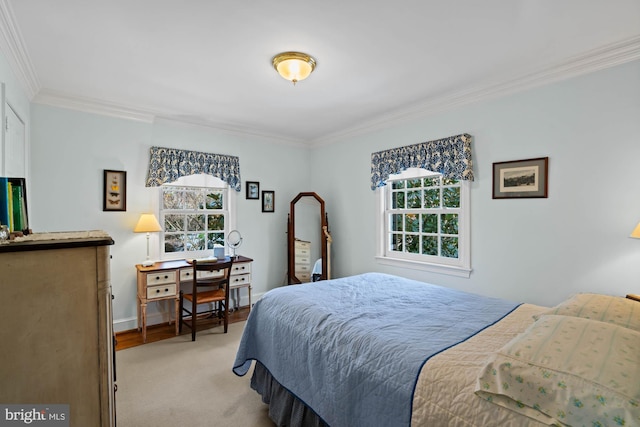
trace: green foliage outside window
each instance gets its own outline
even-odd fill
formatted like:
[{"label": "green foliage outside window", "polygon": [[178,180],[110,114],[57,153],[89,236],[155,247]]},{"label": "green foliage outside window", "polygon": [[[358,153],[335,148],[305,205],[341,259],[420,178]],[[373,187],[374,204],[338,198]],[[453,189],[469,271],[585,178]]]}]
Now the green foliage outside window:
[{"label": "green foliage outside window", "polygon": [[455,211],[460,208],[460,200],[461,190],[459,181],[444,179],[440,176],[434,176],[425,178],[416,178],[391,182],[391,194],[389,214],[388,218],[390,231],[389,244],[391,250],[400,252],[452,258],[458,258],[459,242],[459,214]]}]

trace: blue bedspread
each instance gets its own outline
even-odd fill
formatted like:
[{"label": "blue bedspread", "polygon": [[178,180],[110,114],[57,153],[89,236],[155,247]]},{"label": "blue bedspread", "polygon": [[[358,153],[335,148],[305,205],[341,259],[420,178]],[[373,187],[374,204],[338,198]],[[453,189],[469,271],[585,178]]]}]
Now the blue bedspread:
[{"label": "blue bedspread", "polygon": [[299,398],[332,427],[410,426],[414,387],[422,366],[430,357],[468,338],[501,319],[518,306],[514,303],[379,273],[368,273],[347,278],[279,288],[267,292],[255,305],[247,321],[237,354],[233,370],[237,375],[246,375],[253,359],[260,361],[279,383]]}]

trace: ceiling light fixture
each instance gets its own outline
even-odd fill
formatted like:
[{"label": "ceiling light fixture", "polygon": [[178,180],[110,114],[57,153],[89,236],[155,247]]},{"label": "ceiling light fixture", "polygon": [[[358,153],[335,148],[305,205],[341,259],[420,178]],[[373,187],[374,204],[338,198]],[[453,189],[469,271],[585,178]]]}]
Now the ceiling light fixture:
[{"label": "ceiling light fixture", "polygon": [[282,77],[287,80],[292,81],[294,85],[298,82],[307,78],[315,68],[316,64],[316,60],[309,55],[299,52],[283,52],[273,57],[272,62],[273,66]]}]

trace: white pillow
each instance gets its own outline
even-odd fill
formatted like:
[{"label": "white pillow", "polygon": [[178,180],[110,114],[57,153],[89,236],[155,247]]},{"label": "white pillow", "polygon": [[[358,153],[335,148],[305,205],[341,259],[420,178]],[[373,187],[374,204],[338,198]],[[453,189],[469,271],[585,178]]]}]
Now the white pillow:
[{"label": "white pillow", "polygon": [[640,332],[604,322],[569,316],[545,315],[496,353],[480,373],[475,391],[477,395],[496,404],[550,425],[582,425],[595,426],[618,425],[640,425]]},{"label": "white pillow", "polygon": [[610,323],[640,331],[640,302],[625,298],[591,293],[581,293],[575,295],[567,300],[537,316],[533,317],[537,319],[540,315],[547,314],[553,314],[586,318]]}]

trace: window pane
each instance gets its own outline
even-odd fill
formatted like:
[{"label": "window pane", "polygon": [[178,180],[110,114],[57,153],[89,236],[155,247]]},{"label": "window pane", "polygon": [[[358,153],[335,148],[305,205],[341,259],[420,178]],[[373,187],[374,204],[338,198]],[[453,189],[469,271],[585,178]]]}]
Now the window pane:
[{"label": "window pane", "polygon": [[422,241],[423,241],[422,248],[422,253],[426,255],[430,255],[437,256],[438,254],[438,241],[436,236],[423,236]]},{"label": "window pane", "polygon": [[205,215],[201,214],[194,215],[186,215],[187,223],[187,231],[203,231],[205,228]]},{"label": "window pane", "polygon": [[443,184],[444,185],[455,185],[459,183],[459,181],[454,179],[446,178],[442,178]]},{"label": "window pane", "polygon": [[425,189],[424,194],[424,208],[436,208],[440,207],[440,191],[439,187],[434,189]]},{"label": "window pane", "polygon": [[404,189],[405,187],[405,181],[403,180],[399,181],[392,181],[392,189]]},{"label": "window pane", "polygon": [[407,194],[407,208],[412,209],[421,208],[421,191],[408,191]]},{"label": "window pane", "polygon": [[223,194],[220,192],[211,192],[206,195],[206,209],[223,209]]},{"label": "window pane", "polygon": [[205,237],[204,233],[190,233],[185,235],[185,251],[197,251],[205,249]]},{"label": "window pane", "polygon": [[405,207],[405,193],[403,192],[396,192],[392,193],[392,208],[395,209],[404,209]]},{"label": "window pane", "polygon": [[207,249],[213,249],[215,244],[220,245],[224,245],[224,233],[208,233],[207,245]]},{"label": "window pane", "polygon": [[418,188],[422,186],[422,179],[418,178],[419,179],[412,179],[406,180],[407,186],[407,188]]},{"label": "window pane", "polygon": [[185,197],[183,206],[180,208],[185,209],[197,209],[201,207],[201,193],[199,192],[195,192],[191,191],[185,193]]},{"label": "window pane", "polygon": [[458,234],[458,214],[441,214],[441,232],[444,234]]},{"label": "window pane", "polygon": [[164,216],[164,228],[165,232],[181,231],[185,231],[185,217],[182,215],[175,215],[169,214]]},{"label": "window pane", "polygon": [[402,251],[403,249],[403,235],[401,234],[392,234],[391,237],[390,241],[391,245],[391,250],[396,251]]},{"label": "window pane", "polygon": [[419,226],[420,228],[419,219],[419,215],[415,214],[409,214],[405,215],[405,231],[410,232],[419,232]]},{"label": "window pane", "polygon": [[458,258],[458,237],[442,237],[442,251],[441,256],[451,258]]},{"label": "window pane", "polygon": [[447,188],[443,188],[443,206],[451,208],[460,208],[460,187],[449,187]]},{"label": "window pane", "polygon": [[440,177],[438,176],[436,177],[424,178],[424,186],[426,187],[439,186],[440,184]]},{"label": "window pane", "polygon": [[179,191],[174,190],[165,188],[163,191],[163,209],[180,209],[182,203],[183,197],[183,193]]},{"label": "window pane", "polygon": [[184,251],[183,235],[180,234],[170,235],[165,234],[164,240],[165,242],[165,252],[180,252]]},{"label": "window pane", "polygon": [[391,222],[392,220],[391,226],[391,230],[394,231],[403,231],[403,215],[401,214],[392,214],[391,217]]},{"label": "window pane", "polygon": [[419,237],[416,235],[405,235],[405,251],[411,253],[419,253]]},{"label": "window pane", "polygon": [[207,229],[210,230],[224,230],[224,215],[208,215],[207,218]]},{"label": "window pane", "polygon": [[438,233],[438,214],[423,214],[422,217],[423,218],[422,225],[422,233]]}]

